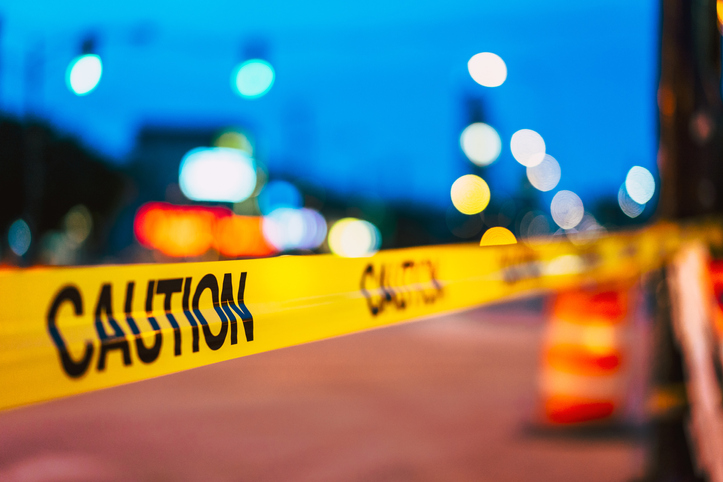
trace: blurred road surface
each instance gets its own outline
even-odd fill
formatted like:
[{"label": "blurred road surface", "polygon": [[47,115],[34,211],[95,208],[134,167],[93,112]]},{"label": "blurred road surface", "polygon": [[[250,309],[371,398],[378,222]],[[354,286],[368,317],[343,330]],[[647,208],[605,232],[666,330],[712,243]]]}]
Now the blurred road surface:
[{"label": "blurred road surface", "polygon": [[522,481],[623,481],[641,474],[643,459],[641,442],[625,436],[562,436],[530,430],[542,321],[538,303],[520,302],[506,306],[475,310],[248,357],[153,380],[0,413],[0,481],[108,481],[133,480],[164,481]]}]

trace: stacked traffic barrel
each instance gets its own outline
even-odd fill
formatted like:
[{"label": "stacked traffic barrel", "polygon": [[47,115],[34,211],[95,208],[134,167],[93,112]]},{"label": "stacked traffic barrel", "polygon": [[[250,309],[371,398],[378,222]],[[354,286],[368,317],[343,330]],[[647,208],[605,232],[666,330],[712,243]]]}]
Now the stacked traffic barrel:
[{"label": "stacked traffic barrel", "polygon": [[631,379],[631,352],[630,339],[632,320],[632,310],[635,294],[631,288],[617,286],[600,289],[577,289],[554,294],[549,302],[548,321],[542,348],[542,360],[540,372],[540,417],[544,423],[555,425],[574,425],[616,420],[625,414]]}]

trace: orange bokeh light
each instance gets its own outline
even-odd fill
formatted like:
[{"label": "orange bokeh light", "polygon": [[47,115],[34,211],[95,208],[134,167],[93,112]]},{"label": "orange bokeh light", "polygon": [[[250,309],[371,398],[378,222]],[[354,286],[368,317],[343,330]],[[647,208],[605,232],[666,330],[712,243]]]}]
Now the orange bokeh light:
[{"label": "orange bokeh light", "polygon": [[134,229],[136,237],[141,244],[172,257],[192,257],[202,255],[212,248],[217,249],[222,255],[230,257],[256,257],[274,254],[275,250],[265,242],[261,229],[261,217],[234,215],[230,209],[215,207],[191,206],[180,206],[159,202],[150,202],[140,208],[135,218]]},{"label": "orange bokeh light", "polygon": [[230,217],[226,217],[219,220],[216,227],[216,246],[220,253],[229,257],[252,257],[267,256],[276,252],[274,248],[267,243],[263,235],[262,228],[262,217],[256,216],[239,216],[235,215]]}]

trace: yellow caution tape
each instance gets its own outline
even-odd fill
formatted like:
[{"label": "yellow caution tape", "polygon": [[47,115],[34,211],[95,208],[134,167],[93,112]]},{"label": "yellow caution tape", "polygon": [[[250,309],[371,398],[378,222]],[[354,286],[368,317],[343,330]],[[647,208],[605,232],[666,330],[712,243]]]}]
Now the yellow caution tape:
[{"label": "yellow caution tape", "polygon": [[540,290],[552,290],[634,277],[660,266],[686,236],[719,242],[722,234],[718,228],[681,229],[672,225],[659,225],[634,233],[612,235],[578,247],[563,240],[537,246],[519,245],[481,248],[475,245],[436,246],[385,251],[368,258],[349,259],[326,255],[213,262],[67,268],[40,268],[0,271],[0,409],[61,397],[150,378],[257,353],[401,322],[437,313],[466,308]]}]

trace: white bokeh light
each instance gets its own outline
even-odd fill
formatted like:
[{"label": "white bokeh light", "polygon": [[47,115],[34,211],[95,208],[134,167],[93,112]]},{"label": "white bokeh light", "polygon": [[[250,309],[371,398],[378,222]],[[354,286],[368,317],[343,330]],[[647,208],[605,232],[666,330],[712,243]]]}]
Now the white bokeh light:
[{"label": "white bokeh light", "polygon": [[655,181],[653,176],[650,171],[640,166],[634,166],[629,171],[626,177],[625,184],[625,189],[632,200],[639,204],[645,204],[652,198],[655,191]]},{"label": "white bokeh light", "polygon": [[463,151],[470,161],[479,166],[485,166],[491,164],[499,157],[502,146],[500,136],[494,128],[484,123],[478,122],[470,125],[465,128],[460,137],[460,144]]},{"label": "white bokeh light", "polygon": [[571,229],[578,225],[583,218],[584,214],[584,207],[581,199],[574,192],[563,190],[555,194],[551,203],[551,214],[555,223],[563,229]]},{"label": "white bokeh light", "polygon": [[541,162],[535,166],[527,167],[526,171],[527,177],[531,184],[537,189],[544,192],[550,191],[556,187],[560,180],[561,176],[561,169],[559,163],[550,155],[546,154]]},{"label": "white bokeh light", "polygon": [[263,218],[262,225],[262,229],[263,235],[267,242],[280,251],[295,249],[304,235],[304,220],[299,210],[288,208],[279,208]]},{"label": "white bokeh light", "polygon": [[533,130],[529,129],[521,129],[514,133],[511,139],[510,145],[513,156],[520,164],[528,167],[532,167],[541,163],[544,159],[546,151],[546,146],[544,140],[540,134]]},{"label": "white bokeh light", "polygon": [[483,52],[475,55],[468,60],[468,70],[474,81],[483,86],[488,87],[497,87],[503,84],[507,76],[507,68],[505,63],[501,57],[491,52]]},{"label": "white bokeh light", "polygon": [[256,186],[256,170],[254,161],[241,150],[226,148],[197,148],[188,152],[181,161],[179,172],[179,185],[184,195],[191,200],[203,201],[240,202],[248,198],[253,192]]},{"label": "white bokeh light", "polygon": [[320,246],[326,237],[327,225],[321,214],[314,210],[306,208],[299,209],[289,208],[279,208],[263,218],[262,229],[263,235],[267,242],[280,251],[296,249],[314,249]]},{"label": "white bokeh light", "polygon": [[102,75],[102,63],[100,57],[94,54],[86,54],[75,58],[69,65],[66,74],[66,81],[70,90],[78,96],[82,96],[91,92],[98,84]]},{"label": "white bokeh light", "polygon": [[260,59],[252,59],[244,62],[235,68],[232,75],[232,85],[234,89],[240,96],[251,99],[260,97],[268,93],[273,85],[275,77],[275,72],[272,66],[267,61]]},{"label": "white bokeh light", "polygon": [[644,210],[646,204],[641,204],[634,201],[628,194],[625,187],[624,183],[620,188],[618,192],[618,202],[621,209],[625,215],[631,218],[635,218],[639,216]]},{"label": "white bokeh light", "polygon": [[323,216],[318,211],[308,208],[303,208],[299,210],[304,220],[304,235],[299,239],[298,248],[303,249],[314,249],[320,246],[326,237],[327,231],[327,224]]}]

